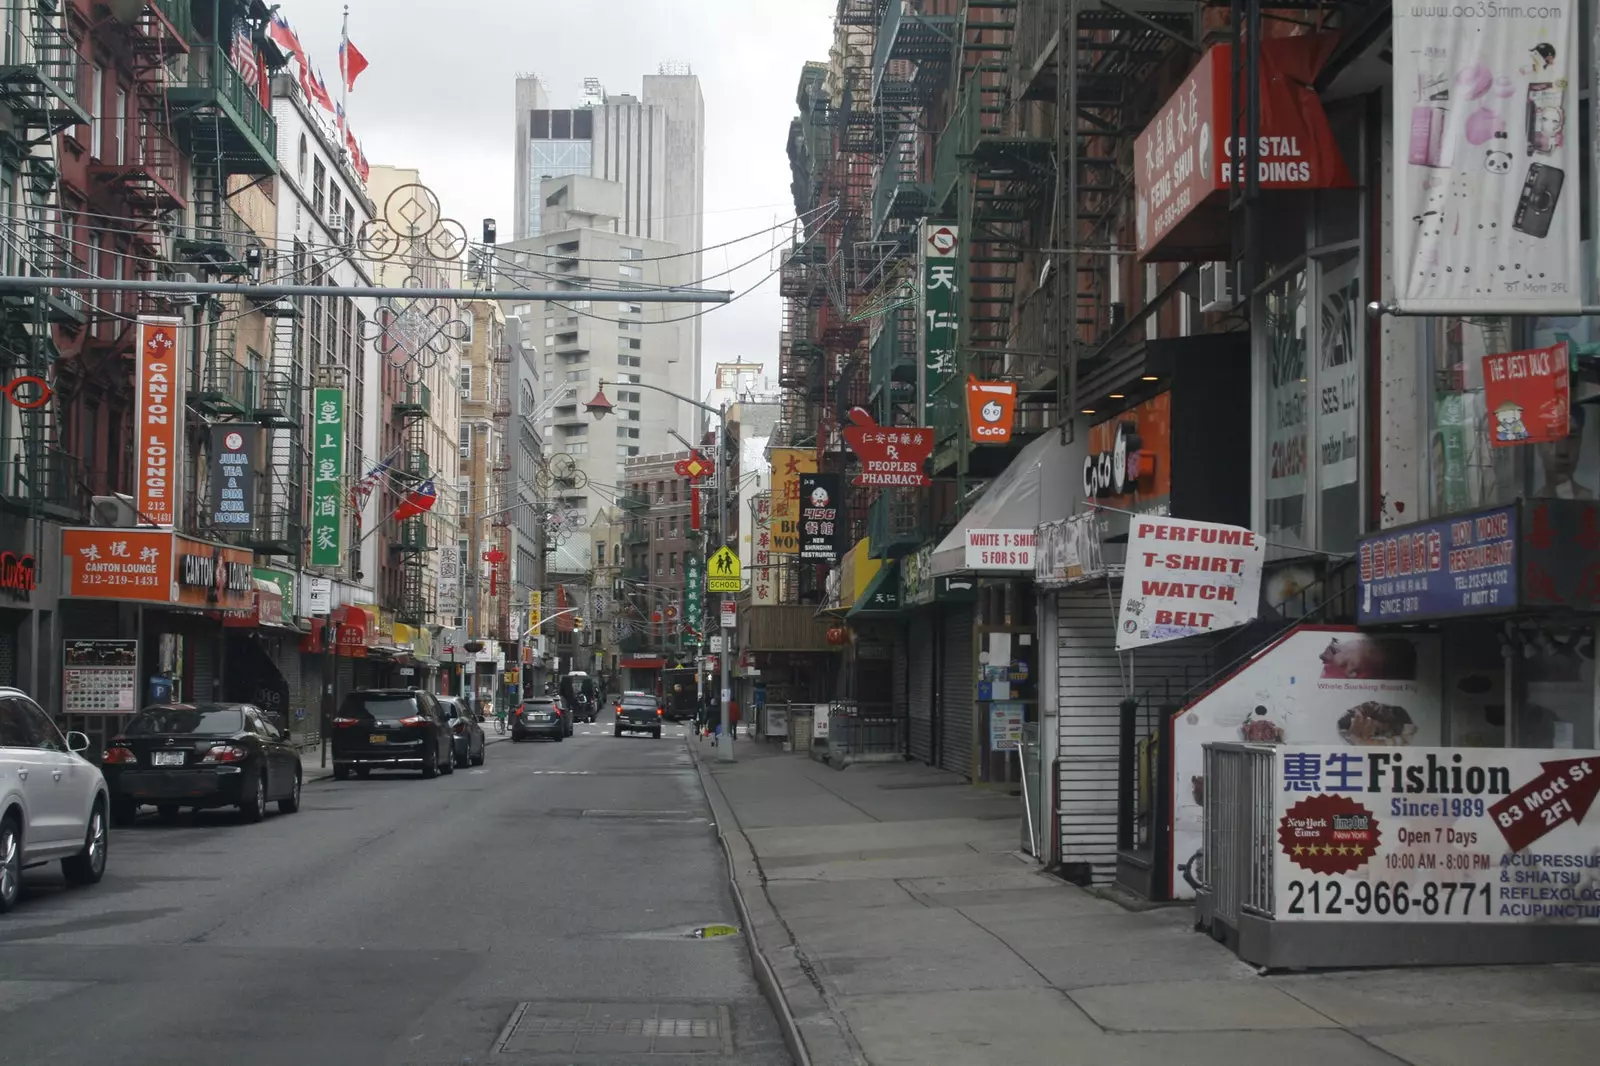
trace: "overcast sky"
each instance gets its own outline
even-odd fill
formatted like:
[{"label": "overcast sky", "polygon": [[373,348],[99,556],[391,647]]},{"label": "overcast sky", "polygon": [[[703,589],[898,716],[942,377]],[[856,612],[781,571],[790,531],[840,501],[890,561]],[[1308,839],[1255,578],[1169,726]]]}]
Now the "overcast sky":
[{"label": "overcast sky", "polygon": [[[553,107],[580,105],[584,77],[597,77],[610,93],[640,93],[642,76],[668,61],[687,62],[702,84],[707,126],[704,240],[712,246],[793,217],[786,143],[801,66],[806,60],[826,60],[836,0],[472,0],[350,0],[350,38],[371,63],[348,99],[349,121],[373,163],[418,168],[446,210],[477,237],[481,218],[495,217],[503,240],[513,236],[514,80],[519,73],[536,73],[550,89]],[[775,376],[780,312],[775,278],[737,303],[706,314],[703,349],[707,380],[715,361],[761,359]],[[282,0],[282,9],[336,96],[341,4],[333,0]],[[714,274],[778,241],[772,238],[706,254],[703,269]],[[748,289],[776,266],[775,257],[710,283],[716,288]]]}]

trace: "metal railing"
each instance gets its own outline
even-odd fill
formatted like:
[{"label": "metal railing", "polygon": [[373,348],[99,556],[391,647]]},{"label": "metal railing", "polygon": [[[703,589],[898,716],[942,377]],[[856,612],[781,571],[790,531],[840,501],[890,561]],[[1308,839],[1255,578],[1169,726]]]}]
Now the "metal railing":
[{"label": "metal railing", "polygon": [[0,19],[11,25],[9,32],[0,33],[0,66],[8,75],[0,89],[0,96],[19,94],[27,99],[30,106],[51,110],[54,100],[64,103],[80,117],[87,117],[88,66],[71,35],[53,21],[53,16],[42,3],[22,3],[18,0],[0,4]]},{"label": "metal railing", "polygon": [[173,84],[187,90],[206,90],[215,93],[221,103],[237,117],[246,131],[265,149],[268,161],[275,161],[277,148],[277,127],[272,115],[261,103],[256,85],[246,81],[221,47],[213,43],[192,47],[186,62],[175,58],[174,65],[182,67],[181,72],[175,72]]},{"label": "metal railing", "polygon": [[830,706],[828,725],[828,745],[830,757],[839,756],[902,754],[905,750],[906,716],[885,703],[858,704],[852,701],[834,701]]},{"label": "metal railing", "polygon": [[253,411],[256,407],[256,375],[244,364],[231,354],[232,335],[226,339],[230,351],[212,351],[206,354],[204,364],[199,375],[198,387],[195,391],[200,399],[230,405],[244,411]]},{"label": "metal railing", "polygon": [[1274,811],[1273,772],[1275,749],[1272,745],[1209,742],[1204,749],[1204,849],[1202,882],[1212,897],[1214,915],[1235,930],[1243,913],[1271,919],[1274,913]]},{"label": "metal railing", "polygon": [[0,498],[24,504],[33,503],[61,508],[76,513],[86,512],[89,501],[83,487],[83,475],[81,459],[54,447],[47,447],[29,437],[9,437],[0,442],[0,454],[5,461],[0,466]]}]

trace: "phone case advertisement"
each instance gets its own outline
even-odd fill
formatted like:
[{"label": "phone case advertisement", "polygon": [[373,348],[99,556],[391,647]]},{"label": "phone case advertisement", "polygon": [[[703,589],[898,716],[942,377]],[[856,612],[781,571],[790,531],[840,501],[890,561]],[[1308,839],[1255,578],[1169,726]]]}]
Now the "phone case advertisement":
[{"label": "phone case advertisement", "polygon": [[1368,751],[1401,751],[1442,742],[1442,679],[1438,637],[1424,634],[1369,635],[1344,627],[1297,628],[1177,715],[1173,723],[1173,896],[1192,899],[1204,875],[1205,743],[1258,743],[1288,746],[1334,745],[1364,758]]},{"label": "phone case advertisement", "polygon": [[1420,748],[1358,751],[1321,746],[1272,752],[1274,917],[1280,921],[1364,921],[1600,924],[1600,817],[1590,813],[1600,786],[1600,752],[1521,749]]},{"label": "phone case advertisement", "polygon": [[1577,313],[1583,297],[1579,259],[1579,62],[1575,5],[1436,4],[1423,2],[1394,7],[1395,298],[1403,312],[1476,314]]}]

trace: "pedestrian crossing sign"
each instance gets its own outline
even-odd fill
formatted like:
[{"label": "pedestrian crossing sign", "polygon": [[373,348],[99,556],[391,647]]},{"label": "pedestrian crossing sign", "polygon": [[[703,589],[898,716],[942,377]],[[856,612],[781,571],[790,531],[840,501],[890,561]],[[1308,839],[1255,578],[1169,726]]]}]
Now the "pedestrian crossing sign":
[{"label": "pedestrian crossing sign", "polygon": [[739,558],[728,546],[724,545],[707,560],[707,589],[711,592],[739,592],[742,587],[742,570]]}]

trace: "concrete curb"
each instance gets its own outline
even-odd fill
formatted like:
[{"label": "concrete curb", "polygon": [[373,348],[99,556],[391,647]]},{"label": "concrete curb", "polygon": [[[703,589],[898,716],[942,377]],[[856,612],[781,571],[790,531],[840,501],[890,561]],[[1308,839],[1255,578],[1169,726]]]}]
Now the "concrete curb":
[{"label": "concrete curb", "polygon": [[[720,786],[703,761],[697,744],[689,743],[689,750],[719,830],[718,839],[728,864],[729,882],[755,975],[781,1026],[786,1046],[797,1066],[864,1066],[868,1062],[821,989],[810,968],[766,894],[764,880],[754,852]],[[764,936],[782,947],[770,954],[762,945]]]}]

